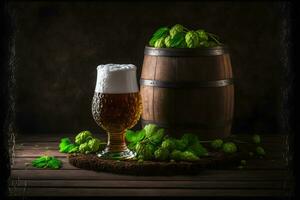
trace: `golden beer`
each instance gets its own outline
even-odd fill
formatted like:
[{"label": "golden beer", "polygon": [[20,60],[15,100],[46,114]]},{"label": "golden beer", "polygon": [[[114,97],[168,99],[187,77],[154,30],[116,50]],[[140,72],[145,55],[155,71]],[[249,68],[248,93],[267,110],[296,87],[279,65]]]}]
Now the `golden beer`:
[{"label": "golden beer", "polygon": [[119,64],[108,64],[104,65],[99,65],[97,69],[98,71],[96,87],[92,102],[92,114],[96,123],[108,133],[108,138],[107,147],[102,152],[98,153],[99,157],[111,159],[117,158],[120,159],[129,159],[135,156],[135,153],[129,150],[126,145],[125,138],[125,130],[133,127],[138,121],[140,117],[142,109],[141,97],[138,88],[136,80],[136,68],[134,65],[126,64],[121,65]]},{"label": "golden beer", "polygon": [[136,124],[140,117],[142,108],[140,93],[136,93],[120,94],[109,94],[95,93],[93,98],[92,109],[93,116],[96,123],[109,133],[117,133],[123,131],[123,130],[132,128]]}]

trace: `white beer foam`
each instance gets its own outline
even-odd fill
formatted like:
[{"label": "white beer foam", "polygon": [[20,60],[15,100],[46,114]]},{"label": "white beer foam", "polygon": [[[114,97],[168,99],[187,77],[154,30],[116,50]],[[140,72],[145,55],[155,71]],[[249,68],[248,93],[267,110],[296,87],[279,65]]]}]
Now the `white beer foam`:
[{"label": "white beer foam", "polygon": [[132,64],[102,64],[104,65],[99,65],[97,68],[97,79],[96,83],[95,92],[102,93],[120,94],[125,93],[131,93],[138,92],[138,89],[136,73],[136,66]]}]

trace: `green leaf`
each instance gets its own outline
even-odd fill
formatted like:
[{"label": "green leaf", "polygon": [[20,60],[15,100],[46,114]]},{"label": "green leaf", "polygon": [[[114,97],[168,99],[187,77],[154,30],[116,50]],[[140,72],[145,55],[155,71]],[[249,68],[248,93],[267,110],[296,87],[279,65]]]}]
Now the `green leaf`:
[{"label": "green leaf", "polygon": [[56,158],[52,156],[40,156],[40,157],[32,161],[32,166],[38,168],[44,168],[57,169],[61,168],[62,164],[62,162]]},{"label": "green leaf", "polygon": [[60,143],[59,146],[59,152],[66,153],[77,152],[78,148],[78,146],[74,144],[72,144],[70,139],[68,138],[62,138]]},{"label": "green leaf", "polygon": [[125,134],[126,141],[132,143],[136,143],[140,141],[145,137],[145,132],[147,132],[143,129],[139,131],[137,131],[127,130]]},{"label": "green leaf", "polygon": [[158,29],[152,36],[149,42],[149,45],[153,47],[157,41],[159,39],[163,37],[163,38],[167,36],[169,31],[169,28],[167,27],[162,27]]},{"label": "green leaf", "polygon": [[170,42],[170,47],[175,48],[181,47],[184,42],[185,44],[185,34],[181,32],[176,33],[174,36],[171,37]]}]

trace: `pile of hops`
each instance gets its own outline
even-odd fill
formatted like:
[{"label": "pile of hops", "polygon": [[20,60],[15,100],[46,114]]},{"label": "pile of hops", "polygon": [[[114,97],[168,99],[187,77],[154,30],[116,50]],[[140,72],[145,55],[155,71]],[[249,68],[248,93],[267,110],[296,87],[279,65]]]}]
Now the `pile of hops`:
[{"label": "pile of hops", "polygon": [[220,43],[218,39],[219,37],[217,35],[207,32],[202,29],[194,30],[190,30],[183,26],[184,25],[177,24],[170,28],[168,27],[162,27],[157,30],[152,36],[149,42],[149,46],[157,48],[204,48],[213,47],[221,45],[221,41]]}]

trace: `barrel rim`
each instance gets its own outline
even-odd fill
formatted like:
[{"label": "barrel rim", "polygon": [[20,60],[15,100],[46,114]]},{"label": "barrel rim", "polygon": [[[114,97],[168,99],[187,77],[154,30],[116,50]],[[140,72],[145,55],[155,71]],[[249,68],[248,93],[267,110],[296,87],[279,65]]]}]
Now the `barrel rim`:
[{"label": "barrel rim", "polygon": [[205,56],[211,56],[222,55],[228,53],[229,53],[229,49],[227,45],[220,45],[215,47],[199,48],[158,48],[147,46],[145,46],[144,54],[146,55],[155,56],[177,57],[186,57]]}]

